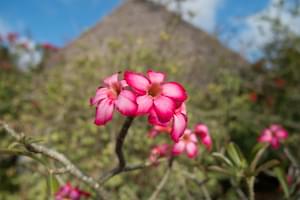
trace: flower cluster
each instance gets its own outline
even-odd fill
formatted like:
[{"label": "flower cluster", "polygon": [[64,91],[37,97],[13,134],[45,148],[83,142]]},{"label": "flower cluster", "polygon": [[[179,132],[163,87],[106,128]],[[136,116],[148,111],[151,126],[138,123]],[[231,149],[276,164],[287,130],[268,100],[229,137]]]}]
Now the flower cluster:
[{"label": "flower cluster", "polygon": [[268,143],[273,147],[271,148],[276,149],[280,147],[280,142],[284,140],[288,137],[288,132],[281,126],[276,124],[269,125],[271,126],[267,128],[262,131],[260,136],[258,139],[259,142],[264,143]]},{"label": "flower cluster", "polygon": [[148,116],[148,121],[153,127],[148,135],[151,139],[160,133],[167,133],[172,139],[174,143],[171,150],[170,146],[166,144],[155,146],[152,150],[149,158],[151,163],[157,163],[158,158],[174,155],[178,155],[186,151],[188,157],[193,158],[197,155],[198,151],[197,145],[198,141],[197,136],[198,136],[207,149],[211,151],[212,141],[207,126],[203,124],[198,124],[195,128],[194,132],[187,128],[187,115],[185,103],[187,99],[187,95],[183,86],[176,82],[165,82],[165,74],[149,70],[146,75],[130,71],[124,73],[123,79],[119,79],[119,73],[114,74],[104,80],[102,85],[96,91],[96,95],[90,99],[90,104],[96,106],[95,125],[104,125],[112,119],[115,110],[126,116],[132,117],[141,116]]},{"label": "flower cluster", "polygon": [[80,200],[81,198],[82,197],[87,198],[91,195],[89,193],[79,189],[78,187],[73,187],[69,182],[64,185],[65,186],[60,187],[58,192],[55,195],[55,200],[63,200],[67,199],[72,200]]},{"label": "flower cluster", "polygon": [[[195,126],[194,132],[190,129],[185,129],[184,134],[179,138],[178,142],[174,143],[173,147],[171,152],[173,156],[176,156],[181,154],[185,152],[189,158],[195,158],[198,154],[198,149],[197,144],[198,146],[199,139],[206,148],[206,149],[210,151],[212,147],[212,140],[208,130],[207,126],[201,123],[200,123]],[[167,127],[155,126],[150,130],[149,134],[152,138],[160,133],[169,133],[170,135],[171,130]],[[169,155],[165,153],[161,155],[155,157],[156,159],[153,159],[153,151],[156,152],[158,151],[157,147],[161,146],[157,146],[152,149],[150,156],[150,161],[158,159],[158,158],[163,157],[169,156]],[[167,150],[163,152],[168,152]]]},{"label": "flower cluster", "polygon": [[114,110],[118,110],[122,114],[126,116],[137,116],[146,115],[150,124],[166,127],[171,127],[171,136],[174,141],[177,142],[185,130],[187,123],[187,119],[184,102],[186,101],[187,95],[183,86],[176,82],[165,82],[165,75],[162,73],[149,70],[146,76],[142,74],[129,71],[126,71],[122,80],[118,79],[119,74],[114,74],[103,81],[103,85],[97,89],[96,94],[90,101],[91,105],[96,105],[96,110],[95,125],[104,125],[112,119]]}]

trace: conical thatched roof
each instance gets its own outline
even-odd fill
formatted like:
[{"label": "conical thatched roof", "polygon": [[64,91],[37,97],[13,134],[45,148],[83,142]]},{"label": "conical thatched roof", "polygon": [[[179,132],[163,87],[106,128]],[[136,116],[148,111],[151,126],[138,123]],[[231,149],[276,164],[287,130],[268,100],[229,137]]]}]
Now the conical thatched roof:
[{"label": "conical thatched roof", "polygon": [[144,0],[128,0],[124,2],[108,16],[65,47],[59,53],[67,63],[74,60],[86,57],[91,58],[106,55],[111,55],[110,49],[113,43],[121,43],[123,48],[116,51],[131,51],[142,46],[152,49],[166,58],[173,59],[175,56],[181,66],[185,66],[184,75],[189,78],[192,77],[201,81],[205,81],[206,77],[214,71],[216,67],[229,67],[234,69],[242,67],[248,63],[241,56],[225,47],[214,37],[205,32],[182,20],[174,13],[170,12],[163,6]]}]

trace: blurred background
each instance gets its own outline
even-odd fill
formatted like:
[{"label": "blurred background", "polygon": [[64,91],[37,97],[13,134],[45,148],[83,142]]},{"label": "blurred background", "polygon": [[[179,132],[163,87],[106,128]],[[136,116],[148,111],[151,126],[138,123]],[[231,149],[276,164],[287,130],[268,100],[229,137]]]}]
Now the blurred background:
[{"label": "blurred background", "polygon": [[[102,79],[110,74],[127,69],[144,72],[148,69],[166,72],[169,80],[181,82],[188,89],[189,97],[187,105],[190,128],[199,121],[208,125],[214,142],[213,151],[221,151],[230,140],[236,143],[247,156],[255,144],[262,129],[273,123],[279,123],[289,131],[289,139],[285,142],[299,161],[300,151],[298,147],[300,126],[300,0],[145,0],[64,0],[42,1],[33,0],[23,1],[12,0],[8,1],[2,0],[0,4],[0,119],[27,135],[40,139],[42,143],[63,152],[89,174],[96,177],[114,166],[114,140],[124,118],[115,114],[113,121],[103,128],[93,124],[94,108],[89,106],[89,98],[93,96]],[[42,166],[38,166],[34,161],[18,156],[0,155],[0,199],[48,199],[47,183]],[[164,172],[162,165],[142,172],[134,172],[113,178],[104,187],[113,194],[115,199],[145,199],[152,193]],[[213,157],[200,146],[200,153],[195,161],[190,161],[183,156],[178,159],[177,169],[183,169],[202,179],[208,174],[210,178],[207,184],[207,189],[212,199],[240,199],[236,194],[236,187],[230,178],[207,172],[201,166],[215,162]],[[132,128],[125,144],[125,151],[129,163],[147,160],[151,147],[162,142],[171,142],[166,135],[151,139],[146,135],[150,129],[145,119],[138,119]],[[160,195],[160,199],[201,199],[207,198],[197,185],[182,178],[182,174],[176,169],[173,175]],[[281,199],[282,191],[277,180],[262,177],[257,183],[256,192],[266,199]],[[289,165],[287,157],[280,150],[268,152],[264,159],[276,158],[280,160],[282,169],[288,174]],[[12,140],[4,131],[0,131],[0,148],[6,148],[12,145]],[[62,175],[61,183],[71,181],[85,189],[85,186],[68,175]],[[49,165],[56,165],[49,160]]]}]

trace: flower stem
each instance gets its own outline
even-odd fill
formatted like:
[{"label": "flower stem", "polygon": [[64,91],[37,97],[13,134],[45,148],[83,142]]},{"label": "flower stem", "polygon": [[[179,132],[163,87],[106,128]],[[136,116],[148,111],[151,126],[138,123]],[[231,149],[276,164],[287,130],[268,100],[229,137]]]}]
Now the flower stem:
[{"label": "flower stem", "polygon": [[246,180],[248,189],[248,192],[249,200],[255,200],[254,186],[255,178],[254,176],[250,176],[252,177],[248,177]]},{"label": "flower stem", "polygon": [[116,141],[115,152],[117,156],[119,161],[119,165],[118,167],[120,170],[124,168],[126,164],[126,161],[123,152],[123,145],[128,132],[129,128],[131,125],[134,119],[133,117],[127,117],[117,137]]}]

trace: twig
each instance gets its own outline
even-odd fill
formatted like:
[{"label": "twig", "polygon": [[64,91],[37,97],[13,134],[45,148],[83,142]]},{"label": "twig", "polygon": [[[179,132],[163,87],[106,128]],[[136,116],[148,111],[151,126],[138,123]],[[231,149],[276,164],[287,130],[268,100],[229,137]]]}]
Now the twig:
[{"label": "twig", "polygon": [[193,175],[188,172],[184,171],[181,172],[185,175],[184,176],[190,179],[195,182],[198,186],[202,186],[208,182],[210,180],[207,178],[202,179],[204,180],[200,180]]},{"label": "twig", "polygon": [[49,173],[54,174],[62,174],[67,173],[71,170],[67,167],[62,167],[64,168],[53,169],[49,169]]},{"label": "twig", "polygon": [[158,195],[161,191],[166,183],[168,178],[170,174],[171,169],[169,166],[165,174],[161,180],[159,184],[156,188],[155,190],[150,197],[149,200],[156,200]]},{"label": "twig", "polygon": [[115,151],[116,154],[118,159],[118,165],[114,168],[101,176],[100,181],[101,184],[104,183],[114,176],[124,171],[130,171],[130,168],[126,169],[126,161],[123,152],[123,145],[129,129],[134,119],[133,117],[127,117],[120,131],[119,132],[116,140]]},{"label": "twig", "polygon": [[133,117],[127,117],[117,137],[116,145],[115,148],[115,152],[118,158],[119,162],[119,164],[117,168],[119,168],[119,170],[122,170],[126,165],[126,161],[123,152],[123,147],[124,141],[127,135],[129,128],[131,125],[134,119]]},{"label": "twig", "polygon": [[[145,169],[146,168],[151,167],[154,165],[150,162],[144,162],[144,163],[128,165],[124,167],[121,171],[115,172],[117,171],[110,171],[104,174],[100,179],[100,184],[102,184],[104,183],[114,176],[115,176],[122,173],[129,172],[137,170]],[[168,160],[163,158],[158,160],[161,162],[167,161]]]},{"label": "twig", "polygon": [[37,154],[38,153],[42,154],[48,157],[57,161],[66,167],[72,175],[76,177],[80,180],[85,183],[96,191],[98,195],[102,195],[100,196],[105,199],[105,193],[103,189],[101,188],[99,183],[91,177],[90,177],[86,175],[80,170],[68,159],[62,154],[54,150],[41,145],[26,142],[26,141],[23,134],[20,134],[16,132],[12,129],[6,124],[2,122],[0,122],[0,124],[6,131],[8,133],[15,139],[19,142],[22,143],[29,152]]}]

